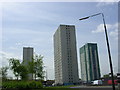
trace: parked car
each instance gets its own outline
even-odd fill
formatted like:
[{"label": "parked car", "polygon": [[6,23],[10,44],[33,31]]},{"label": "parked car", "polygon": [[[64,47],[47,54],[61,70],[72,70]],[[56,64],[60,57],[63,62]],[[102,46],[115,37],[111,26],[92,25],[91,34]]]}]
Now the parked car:
[{"label": "parked car", "polygon": [[102,80],[95,80],[90,83],[93,85],[102,85]]}]

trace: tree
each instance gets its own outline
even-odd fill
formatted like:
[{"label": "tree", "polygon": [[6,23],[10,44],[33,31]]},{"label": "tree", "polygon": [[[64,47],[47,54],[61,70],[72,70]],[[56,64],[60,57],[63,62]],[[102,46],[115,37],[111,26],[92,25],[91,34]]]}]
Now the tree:
[{"label": "tree", "polygon": [[27,65],[22,64],[24,63],[19,63],[21,62],[17,59],[12,58],[10,60],[9,58],[10,69],[13,70],[14,75],[17,77],[17,81],[19,77],[23,80],[27,80],[28,78],[28,74],[30,74],[31,72],[32,76],[34,76],[35,79],[38,78],[42,80],[44,79],[43,63],[43,56],[39,55],[35,55],[32,60],[32,61],[27,60],[29,61]]},{"label": "tree", "polygon": [[32,74],[32,78],[33,80],[33,76],[35,73],[35,63],[33,58],[32,61],[29,61],[27,67],[28,65],[28,72]]},{"label": "tree", "polygon": [[103,78],[109,78],[110,77],[109,74],[105,74],[104,76],[103,74]]},{"label": "tree", "polygon": [[44,79],[44,75],[43,66],[43,56],[39,55],[35,55],[35,59],[34,57],[35,63],[35,71],[36,69],[35,76],[36,74],[38,78],[42,80]]},{"label": "tree", "polygon": [[32,60],[32,62],[31,60],[28,64],[29,73],[33,73],[32,74],[36,80],[37,77],[42,80],[44,77],[43,64],[43,56],[39,55],[35,55]]},{"label": "tree", "polygon": [[19,71],[18,69],[21,79],[24,80],[28,80],[28,72],[27,68],[23,65],[22,64],[18,67]]},{"label": "tree", "polygon": [[12,69],[14,74],[17,78],[17,81],[19,77],[23,80],[27,80],[27,75],[28,71],[26,67],[20,63],[21,62],[17,59],[11,58],[9,61],[11,71]]},{"label": "tree", "polygon": [[9,61],[11,71],[12,69],[15,76],[15,78],[16,76],[18,81],[18,77],[20,76],[20,70],[19,72],[20,68],[19,70],[20,62],[18,59],[11,58]]},{"label": "tree", "polygon": [[[111,78],[111,74],[110,73],[108,74],[103,75],[103,78],[110,79]],[[116,74],[115,76],[114,74],[114,78],[117,78]]]},{"label": "tree", "polygon": [[15,78],[16,76],[18,81],[19,74],[18,67],[20,64],[19,60],[12,58],[9,60],[10,67],[11,71],[12,69],[15,76]]},{"label": "tree", "polygon": [[7,79],[7,73],[8,67],[2,67],[0,70],[0,74],[2,75],[2,79],[5,80]]}]

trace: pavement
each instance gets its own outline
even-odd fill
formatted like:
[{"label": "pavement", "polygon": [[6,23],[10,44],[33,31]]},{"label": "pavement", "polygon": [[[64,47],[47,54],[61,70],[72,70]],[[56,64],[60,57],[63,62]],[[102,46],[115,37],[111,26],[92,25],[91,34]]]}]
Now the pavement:
[{"label": "pavement", "polygon": [[[70,88],[74,88],[78,90],[113,90],[112,87],[113,86],[78,86],[74,87],[70,87]],[[115,86],[116,90],[118,90],[118,89],[117,85],[116,88]]]}]

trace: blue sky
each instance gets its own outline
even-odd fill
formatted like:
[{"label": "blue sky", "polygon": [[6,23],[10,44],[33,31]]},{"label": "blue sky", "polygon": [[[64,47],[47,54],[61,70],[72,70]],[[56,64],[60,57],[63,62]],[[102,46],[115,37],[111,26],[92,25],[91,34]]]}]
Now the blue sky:
[{"label": "blue sky", "polygon": [[[108,57],[104,32],[103,24],[101,15],[83,21],[79,21],[79,18],[83,17],[102,12],[105,16],[105,20],[107,25],[108,32],[110,43],[112,58],[113,62],[114,72],[116,73],[118,69],[118,38],[117,39],[118,32],[117,34],[118,25],[117,27],[118,21],[118,8],[117,3],[109,2],[102,3],[98,2],[22,2],[16,3],[10,2],[12,3],[3,3],[2,6],[2,51],[0,51],[3,57],[1,62],[3,66],[4,66],[8,65],[7,61],[9,61],[6,59],[12,57],[20,59],[22,62],[22,50],[24,46],[28,46],[34,47],[34,49],[35,53],[40,54],[44,56],[44,64],[47,68],[46,67],[48,74],[48,79],[54,79],[54,56],[53,39],[53,35],[60,24],[75,25],[76,29],[77,47],[78,55],[79,75],[80,73],[80,67],[79,52],[79,48],[83,46],[85,43],[90,42],[94,42],[98,44],[99,57],[101,73],[102,75],[106,74],[110,72],[109,67]],[[9,75],[10,76],[11,75],[11,71]]]}]

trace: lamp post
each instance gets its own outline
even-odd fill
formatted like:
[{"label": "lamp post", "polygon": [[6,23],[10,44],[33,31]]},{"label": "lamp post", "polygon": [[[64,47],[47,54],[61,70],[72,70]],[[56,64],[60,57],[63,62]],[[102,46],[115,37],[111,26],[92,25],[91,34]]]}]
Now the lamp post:
[{"label": "lamp post", "polygon": [[106,39],[107,47],[109,58],[110,70],[111,70],[112,84],[113,90],[115,90],[114,78],[113,73],[113,69],[111,57],[110,49],[108,37],[107,30],[105,22],[104,15],[103,13],[99,13],[97,14],[96,14],[82,18],[78,19],[80,20],[84,20],[89,18],[92,17],[99,15],[102,15],[104,27],[105,31],[105,35]]}]

